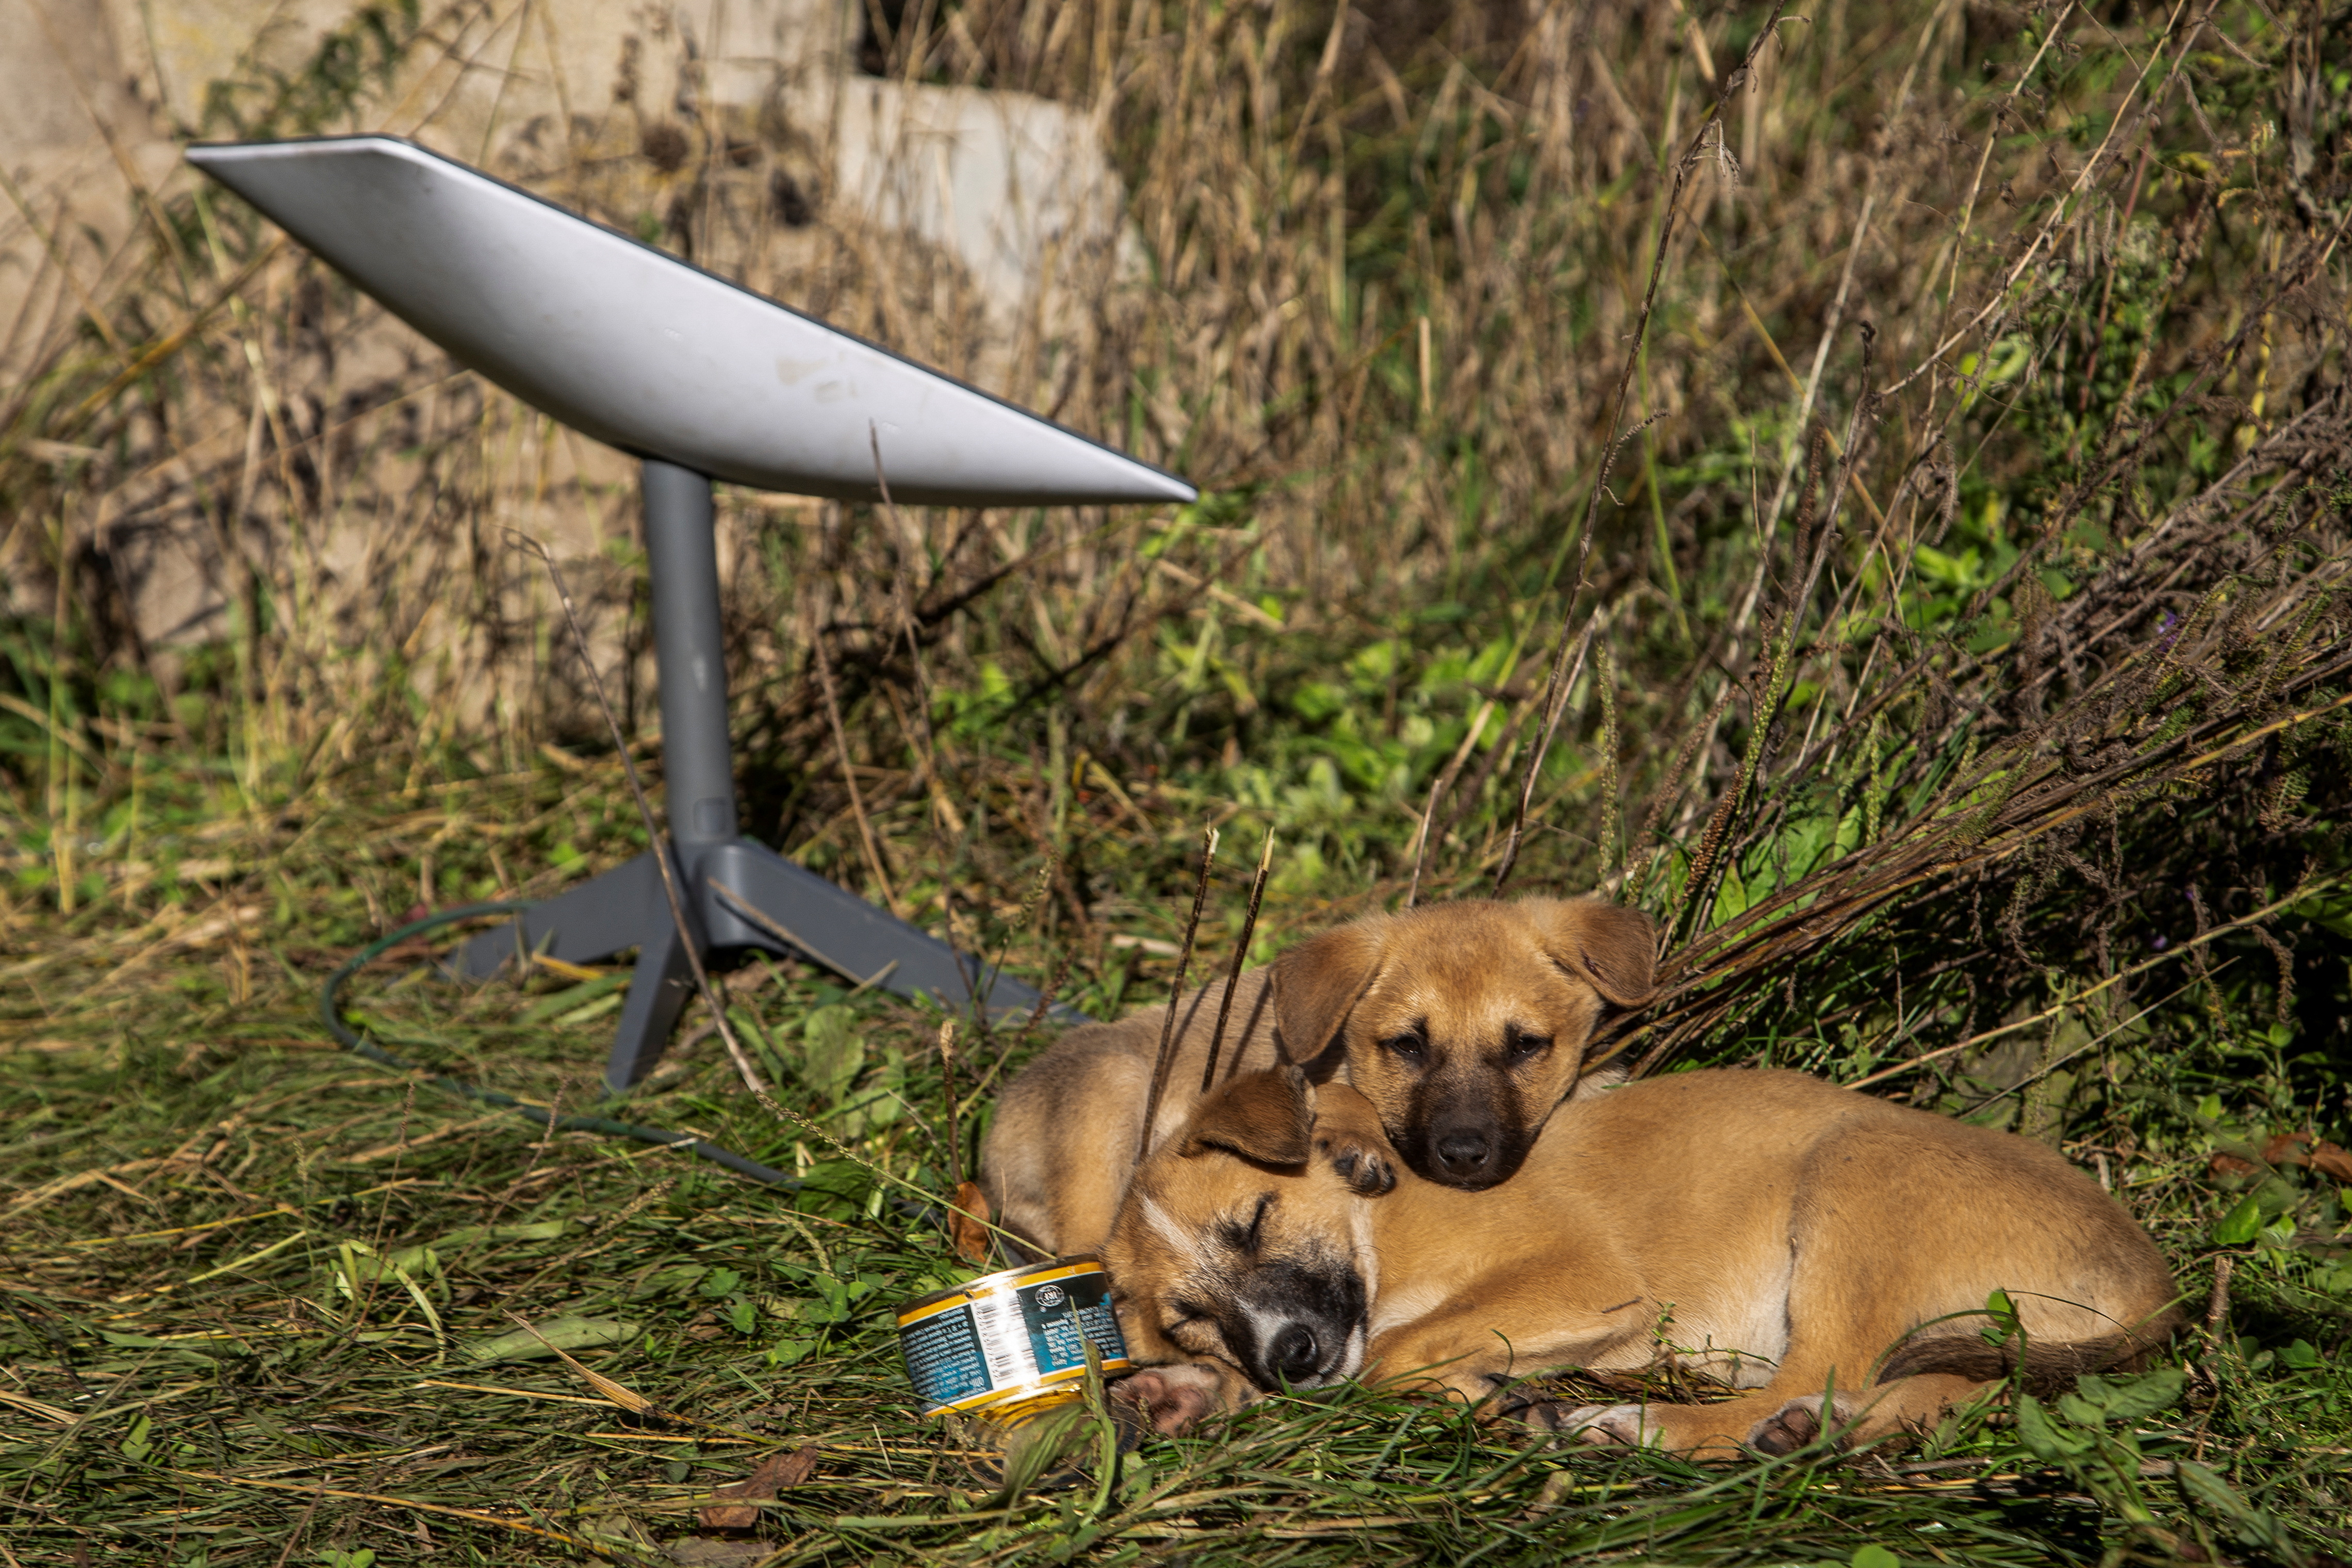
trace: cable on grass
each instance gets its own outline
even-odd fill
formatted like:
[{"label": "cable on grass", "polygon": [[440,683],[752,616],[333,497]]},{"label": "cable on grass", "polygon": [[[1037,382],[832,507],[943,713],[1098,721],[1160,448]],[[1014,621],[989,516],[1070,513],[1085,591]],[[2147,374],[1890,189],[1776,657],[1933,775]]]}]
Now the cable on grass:
[{"label": "cable on grass", "polygon": [[342,987],[362,967],[403,942],[469,919],[521,914],[534,906],[529,902],[488,902],[442,911],[402,926],[362,947],[331,975],[320,992],[320,1016],[329,1034],[350,1052],[402,1073],[423,1074],[427,1084],[459,1098],[529,1115],[536,1126],[626,1138],[656,1146],[680,1147],[753,1180],[791,1191],[803,1190],[805,1182],[696,1136],[599,1117],[556,1113],[500,1092],[448,1076],[433,1074],[383,1050],[341,1019],[338,1003]]},{"label": "cable on grass", "polygon": [[[428,1075],[425,1082],[457,1097],[526,1113],[548,1129],[583,1132],[626,1138],[661,1147],[680,1147],[759,1182],[792,1192],[804,1189],[806,1183],[698,1137],[600,1117],[568,1115],[534,1106],[509,1095],[446,1075]],[[342,1023],[337,1005],[341,988],[358,970],[399,943],[468,918],[520,914],[534,906],[530,902],[490,902],[463,905],[404,925],[363,947],[332,974],[320,991],[320,1016],[330,1035],[355,1055],[405,1074],[425,1071],[394,1056]],[[893,1198],[891,1206],[913,1219],[947,1225],[947,1218],[921,1189],[855,1154],[809,1121],[777,1104],[735,1038],[695,945],[688,940],[686,950],[702,997],[741,1077],[759,1103],[780,1121],[799,1124],[881,1178],[905,1187],[925,1201]],[[537,541],[516,533],[516,543],[541,558],[564,610],[602,710],[618,743],[621,734],[599,678],[586,657],[586,643],[573,604],[551,558]],[[661,834],[624,744],[619,750],[635,801],[650,835],[674,920],[683,934],[687,927],[665,836]]]},{"label": "cable on grass", "polygon": [[[680,1148],[759,1183],[792,1192],[804,1190],[807,1183],[698,1136],[601,1117],[561,1113],[498,1091],[427,1070],[391,1054],[346,1024],[339,1014],[341,988],[362,968],[399,944],[467,919],[523,914],[534,906],[530,901],[478,903],[442,911],[400,927],[361,948],[329,977],[320,992],[320,1018],[328,1033],[349,1051],[367,1061],[402,1073],[421,1076],[428,1085],[461,1099],[516,1112],[547,1133],[567,1131],[625,1138],[660,1147]],[[950,1217],[919,1187],[851,1152],[824,1132],[777,1105],[768,1094],[761,1093],[760,1103],[780,1120],[796,1122],[885,1181],[896,1183],[924,1200],[893,1197],[887,1203],[905,1218],[947,1228]]]},{"label": "cable on grass", "polygon": [[[758,1103],[779,1122],[795,1125],[887,1184],[894,1184],[914,1194],[920,1203],[892,1200],[902,1212],[947,1223],[928,1192],[856,1153],[812,1119],[777,1103],[730,1025],[726,1006],[709,971],[685,915],[679,886],[682,869],[673,869],[674,846],[655,817],[601,677],[594,665],[583,627],[556,563],[543,543],[514,529],[507,530],[516,546],[539,557],[564,612],[578,656],[619,756],[648,840],[686,958],[715,1029],[744,1083]],[[867,828],[849,764],[820,639],[814,645],[845,772],[862,831]],[[894,910],[897,902],[877,853],[873,867]],[[859,987],[877,982],[895,966],[895,960]],[[866,848],[875,850],[869,831]],[[793,945],[813,952],[796,939]],[[762,915],[761,924],[774,924]]]}]

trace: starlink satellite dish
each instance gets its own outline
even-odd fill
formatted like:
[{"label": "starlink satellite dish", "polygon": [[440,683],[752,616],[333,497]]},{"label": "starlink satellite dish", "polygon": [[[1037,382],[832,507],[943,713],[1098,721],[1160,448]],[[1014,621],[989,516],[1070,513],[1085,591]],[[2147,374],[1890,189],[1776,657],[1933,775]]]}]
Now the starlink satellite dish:
[{"label": "starlink satellite dish", "polygon": [[191,147],[189,161],[243,197],[456,359],[559,420],[616,447],[744,486],[842,499],[876,499],[874,445],[878,440],[893,499],[912,504],[976,506],[1191,501],[1194,488],[1129,457],[488,176],[399,139],[369,137]]},{"label": "starlink satellite dish", "polygon": [[[362,137],[193,146],[186,155],[459,361],[565,423],[641,458],[670,832],[691,941],[701,950],[746,946],[803,954],[853,977],[959,1008],[1029,1009],[1036,994],[737,833],[709,482],[713,480],[836,499],[877,499],[877,446],[893,499],[917,504],[978,506],[1191,502],[1197,492],[1181,480],[458,163],[393,137]],[[583,963],[636,947],[639,956],[605,1077],[618,1093],[651,1070],[690,991],[689,957],[649,853],[467,943],[453,960],[461,974],[485,978],[524,952]]]}]

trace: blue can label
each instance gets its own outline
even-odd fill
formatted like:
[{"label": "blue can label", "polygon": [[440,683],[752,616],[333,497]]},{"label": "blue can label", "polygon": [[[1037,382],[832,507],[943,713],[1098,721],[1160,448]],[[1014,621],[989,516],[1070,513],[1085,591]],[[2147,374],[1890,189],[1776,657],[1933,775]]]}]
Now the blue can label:
[{"label": "blue can label", "polygon": [[1071,1380],[1084,1374],[1087,1342],[1093,1342],[1107,1369],[1123,1371],[1128,1360],[1104,1275],[1094,1266],[1063,1266],[1032,1272],[1045,1275],[1024,1282],[979,1281],[965,1292],[901,1316],[899,1329],[908,1374],[928,1413],[978,1406],[1006,1391]]}]

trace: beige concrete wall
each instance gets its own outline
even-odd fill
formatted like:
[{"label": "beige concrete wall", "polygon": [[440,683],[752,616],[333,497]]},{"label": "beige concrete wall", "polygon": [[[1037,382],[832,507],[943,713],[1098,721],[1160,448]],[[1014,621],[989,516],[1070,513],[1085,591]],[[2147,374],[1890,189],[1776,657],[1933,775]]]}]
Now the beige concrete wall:
[{"label": "beige concrete wall", "polygon": [[[858,219],[940,246],[968,267],[1000,330],[1012,332],[1056,247],[1104,242],[1113,232],[1119,198],[1097,128],[1083,113],[1026,96],[876,81],[846,70],[856,0],[468,0],[425,11],[421,37],[392,89],[373,95],[365,122],[321,126],[324,131],[389,130],[558,196],[619,156],[674,147],[681,159],[761,125],[796,146],[810,199],[848,204]],[[272,81],[299,78],[362,7],[346,0],[0,0],[0,161],[19,193],[0,218],[0,319],[14,319],[30,298],[34,327],[70,312],[78,290],[100,296],[138,209],[133,180],[164,185],[175,181],[172,137],[229,133],[211,101],[224,89],[248,109],[267,98]],[[23,368],[21,340],[0,353],[0,376]]]},{"label": "beige concrete wall", "polygon": [[132,185],[168,178],[177,156],[127,80],[111,16],[94,0],[0,0],[0,165],[7,200],[0,208],[0,387],[14,382],[43,345],[71,330],[88,301],[105,296],[124,262],[136,214]]},{"label": "beige concrete wall", "polygon": [[[433,41],[378,129],[421,134],[472,159],[522,124],[562,110],[594,117],[630,99],[691,117],[697,107],[681,95],[734,106],[757,105],[781,79],[795,83],[837,58],[854,12],[835,0],[485,0],[457,4],[421,0],[424,32]],[[123,46],[123,59],[174,124],[201,128],[210,84],[298,71],[315,56],[321,39],[362,9],[352,0],[99,0]],[[690,61],[689,86],[680,94],[681,64]]]},{"label": "beige concrete wall", "polygon": [[[1071,344],[1097,328],[1107,283],[1124,275],[1120,193],[1097,127],[1083,112],[1030,97],[873,80],[849,68],[855,0],[469,0],[429,8],[394,79],[366,96],[362,120],[321,131],[393,131],[506,177],[1021,402],[1050,404]],[[156,649],[224,635],[244,583],[260,579],[316,620],[320,655],[394,619],[404,648],[471,669],[484,606],[427,583],[465,580],[463,539],[515,526],[587,567],[616,534],[634,534],[631,464],[484,391],[395,319],[320,295],[320,269],[292,253],[248,286],[251,326],[215,318],[222,350],[179,393],[166,431],[134,422],[97,450],[60,449],[57,463],[89,462],[90,513],[72,526],[104,538],[98,591],[120,582],[137,634]],[[194,278],[150,277],[137,319],[128,319],[126,268],[155,253],[142,189],[166,199],[194,185],[174,139],[225,132],[215,100],[250,114],[359,13],[351,0],[0,0],[0,162],[12,193],[0,227],[0,406],[16,406],[28,370],[69,351],[100,362],[169,325],[184,292],[211,284],[197,256]],[[461,526],[450,502],[412,512],[411,497],[447,486],[456,473],[475,498]],[[524,694],[456,684],[462,706],[525,706]],[[0,605],[37,578],[0,559]],[[267,454],[292,448],[319,471],[301,481]],[[520,622],[538,616],[526,577],[510,609]],[[91,344],[92,318],[120,341]],[[421,468],[402,453],[440,452]]]}]

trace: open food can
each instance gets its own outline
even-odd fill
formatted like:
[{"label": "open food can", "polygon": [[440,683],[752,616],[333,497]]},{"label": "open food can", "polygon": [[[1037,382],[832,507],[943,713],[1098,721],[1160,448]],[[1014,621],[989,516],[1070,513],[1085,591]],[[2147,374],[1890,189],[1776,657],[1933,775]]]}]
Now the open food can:
[{"label": "open food can", "polygon": [[898,1311],[896,1320],[908,1374],[929,1416],[970,1413],[1009,1424],[1078,1397],[1086,1369],[1086,1344],[1092,1341],[1107,1375],[1131,1368],[1111,1302],[1108,1277],[1094,1258],[1072,1258],[1003,1270],[920,1298]]}]

